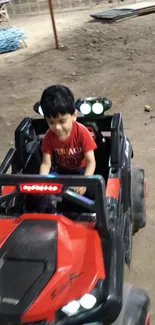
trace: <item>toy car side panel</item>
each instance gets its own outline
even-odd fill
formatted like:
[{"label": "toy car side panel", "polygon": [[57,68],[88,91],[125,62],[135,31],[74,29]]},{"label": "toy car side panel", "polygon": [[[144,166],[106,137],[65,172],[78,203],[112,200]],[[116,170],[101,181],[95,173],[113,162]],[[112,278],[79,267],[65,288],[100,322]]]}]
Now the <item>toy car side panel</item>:
[{"label": "toy car side panel", "polygon": [[119,168],[121,165],[121,158],[120,153],[121,155],[121,144],[123,136],[124,136],[123,123],[122,117],[120,113],[115,113],[113,116],[111,123],[111,166],[114,168]]},{"label": "toy car side panel", "polygon": [[19,125],[16,129],[15,132],[15,139],[16,157],[17,155],[16,160],[13,165],[15,172],[19,172],[21,169],[23,173],[32,174],[38,173],[41,162],[40,145],[40,140],[36,132],[33,124],[33,120],[30,118],[25,118]]},{"label": "toy car side panel", "polygon": [[[121,163],[122,169],[121,167],[122,177],[122,188],[123,204],[123,209],[125,214],[131,207],[131,162],[132,150],[129,139],[126,137],[124,137],[123,139],[122,146],[121,159]],[[130,210],[129,213],[131,213]]]}]

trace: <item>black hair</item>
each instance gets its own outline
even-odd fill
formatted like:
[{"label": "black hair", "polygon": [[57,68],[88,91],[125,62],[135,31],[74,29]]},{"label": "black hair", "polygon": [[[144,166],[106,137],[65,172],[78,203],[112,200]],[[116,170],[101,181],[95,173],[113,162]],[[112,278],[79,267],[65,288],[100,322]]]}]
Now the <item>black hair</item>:
[{"label": "black hair", "polygon": [[68,113],[69,114],[73,115],[75,111],[74,98],[74,96],[72,92],[68,87],[61,85],[54,85],[49,87],[44,90],[41,98],[40,105],[42,109],[44,116],[48,118],[52,117],[55,118],[60,114],[63,115]]}]

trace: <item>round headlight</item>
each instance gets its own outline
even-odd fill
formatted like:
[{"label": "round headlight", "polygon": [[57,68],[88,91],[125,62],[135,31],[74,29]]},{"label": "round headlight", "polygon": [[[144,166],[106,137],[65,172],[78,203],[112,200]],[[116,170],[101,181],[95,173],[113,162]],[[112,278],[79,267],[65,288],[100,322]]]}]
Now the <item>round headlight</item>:
[{"label": "round headlight", "polygon": [[80,303],[77,301],[72,301],[66,305],[61,309],[64,313],[68,315],[68,316],[76,314],[78,310],[80,307]]},{"label": "round headlight", "polygon": [[95,103],[94,105],[93,103],[92,110],[95,114],[101,114],[103,111],[103,105],[100,103]]},{"label": "round headlight", "polygon": [[80,304],[83,308],[88,309],[89,309],[93,308],[97,301],[96,297],[91,294],[85,294],[80,300]]},{"label": "round headlight", "polygon": [[87,115],[91,112],[91,107],[88,103],[84,103],[80,106],[80,110],[82,114]]}]

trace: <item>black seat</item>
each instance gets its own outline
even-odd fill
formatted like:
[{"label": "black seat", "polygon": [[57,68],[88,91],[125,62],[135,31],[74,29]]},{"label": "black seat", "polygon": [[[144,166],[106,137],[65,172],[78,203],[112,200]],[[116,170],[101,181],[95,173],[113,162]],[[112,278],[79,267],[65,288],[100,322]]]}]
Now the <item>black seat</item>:
[{"label": "black seat", "polygon": [[107,136],[104,136],[98,126],[96,122],[84,122],[83,124],[85,125],[91,134],[95,141],[97,145],[97,149],[95,151],[95,155],[96,165],[95,174],[98,174],[103,176],[105,180],[105,182],[107,182],[109,171],[109,160],[111,149],[111,137]]}]

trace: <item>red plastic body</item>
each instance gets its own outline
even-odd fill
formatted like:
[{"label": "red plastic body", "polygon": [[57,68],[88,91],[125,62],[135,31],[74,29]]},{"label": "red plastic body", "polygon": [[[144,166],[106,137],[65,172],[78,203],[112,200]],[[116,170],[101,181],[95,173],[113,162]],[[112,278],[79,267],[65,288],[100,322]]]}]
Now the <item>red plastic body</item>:
[{"label": "red plastic body", "polygon": [[53,321],[55,317],[55,311],[65,305],[70,301],[82,297],[85,293],[89,293],[95,286],[98,280],[105,278],[105,271],[100,238],[97,231],[93,227],[92,223],[89,224],[74,222],[61,215],[39,214],[25,214],[16,219],[0,219],[0,248],[6,240],[22,220],[29,218],[32,219],[49,219],[57,221],[58,236],[57,243],[57,257],[56,270],[53,276],[33,303],[23,315],[21,321],[24,322],[30,322],[44,320]]}]

